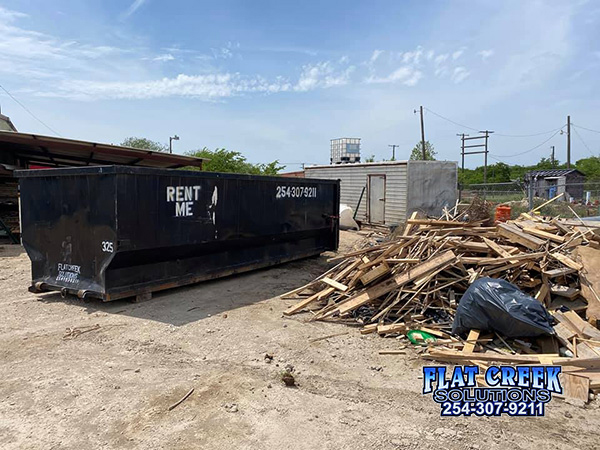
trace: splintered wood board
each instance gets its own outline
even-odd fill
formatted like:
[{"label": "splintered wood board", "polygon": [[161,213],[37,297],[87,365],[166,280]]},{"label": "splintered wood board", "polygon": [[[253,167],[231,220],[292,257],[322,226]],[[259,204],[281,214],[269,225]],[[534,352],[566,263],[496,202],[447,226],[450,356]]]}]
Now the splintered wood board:
[{"label": "splintered wood board", "polygon": [[463,352],[464,353],[468,354],[473,353],[476,344],[480,334],[480,330],[470,330],[470,331],[467,338],[467,343],[464,345]]},{"label": "splintered wood board", "polygon": [[522,231],[514,225],[503,223],[497,224],[498,234],[501,236],[514,243],[517,243],[526,247],[532,250],[538,250],[544,245],[545,241]]},{"label": "splintered wood board", "polygon": [[562,375],[563,379],[563,384],[564,394],[566,398],[576,399],[587,403],[589,399],[590,382],[589,378],[584,376],[580,376],[575,373],[565,373]]},{"label": "splintered wood board", "polygon": [[328,277],[325,277],[321,279],[321,281],[336,289],[345,292],[348,288],[349,287],[345,285]]},{"label": "splintered wood board", "polygon": [[442,267],[452,265],[456,260],[456,255],[450,250],[421,264],[414,266],[411,270],[398,275],[386,281],[380,283],[366,290],[365,292],[358,294],[343,302],[334,310],[330,311],[325,317],[330,316],[336,313],[342,314],[346,313],[388,293],[397,288],[402,286]]}]

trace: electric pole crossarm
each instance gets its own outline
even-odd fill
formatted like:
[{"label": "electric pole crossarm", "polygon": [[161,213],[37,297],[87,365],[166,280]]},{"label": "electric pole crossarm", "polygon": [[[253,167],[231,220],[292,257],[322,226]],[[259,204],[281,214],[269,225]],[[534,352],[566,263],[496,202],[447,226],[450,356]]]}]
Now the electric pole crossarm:
[{"label": "electric pole crossarm", "polygon": [[465,137],[464,140],[482,139],[485,139],[486,136],[475,136],[471,137]]}]

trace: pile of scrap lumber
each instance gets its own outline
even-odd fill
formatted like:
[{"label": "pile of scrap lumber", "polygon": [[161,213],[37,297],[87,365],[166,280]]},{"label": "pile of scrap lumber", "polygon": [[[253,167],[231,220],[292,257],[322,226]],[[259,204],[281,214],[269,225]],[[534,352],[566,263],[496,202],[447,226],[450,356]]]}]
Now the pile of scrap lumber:
[{"label": "pile of scrap lumber", "polygon": [[[467,216],[446,213],[443,219],[420,218],[416,213],[412,215],[402,233],[391,236],[389,240],[334,258],[339,264],[309,283],[280,297],[301,299],[283,313],[288,316],[304,311],[310,311],[311,319],[360,324],[362,334],[402,335],[412,330],[420,330],[434,337],[435,341],[427,339],[422,348],[423,357],[456,363],[471,362],[484,366],[492,361],[519,364],[526,362],[564,364],[573,385],[582,383],[594,392],[600,390],[600,354],[600,331],[595,326],[600,317],[600,223],[594,226],[578,219],[541,218],[532,213],[521,215],[517,220],[486,227],[486,220],[463,221]],[[482,334],[474,329],[466,340],[450,334],[457,305],[470,284],[480,277],[504,278],[544,304],[556,319],[556,335],[535,339],[508,339],[495,333]]]}]

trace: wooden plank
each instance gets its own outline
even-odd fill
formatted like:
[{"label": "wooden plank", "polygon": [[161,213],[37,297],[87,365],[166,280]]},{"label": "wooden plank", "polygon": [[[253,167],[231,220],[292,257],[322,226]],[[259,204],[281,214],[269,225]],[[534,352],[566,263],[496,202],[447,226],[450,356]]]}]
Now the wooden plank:
[{"label": "wooden plank", "polygon": [[345,285],[328,277],[325,277],[321,279],[322,282],[327,284],[332,287],[343,292],[345,292],[348,288],[349,287]]},{"label": "wooden plank", "polygon": [[571,287],[559,285],[553,285],[550,290],[551,294],[563,297],[570,299],[574,299],[576,297],[580,294],[580,290]]},{"label": "wooden plank", "polygon": [[377,331],[378,334],[382,335],[395,333],[406,333],[408,329],[407,325],[404,323],[394,323],[396,324],[383,325],[379,325],[376,327]]},{"label": "wooden plank", "polygon": [[564,393],[566,399],[575,399],[587,403],[589,399],[590,381],[587,377],[577,375],[576,373],[562,373]]},{"label": "wooden plank", "polygon": [[478,339],[480,334],[480,330],[472,329],[469,333],[467,339],[467,344],[466,342],[463,349],[463,353],[468,354],[473,353],[474,350]]},{"label": "wooden plank", "polygon": [[559,323],[554,326],[555,333],[556,331],[556,336],[560,343],[568,349],[573,352],[574,351],[572,346],[571,341],[576,335],[574,332],[561,323]]},{"label": "wooden plank", "polygon": [[[292,306],[283,312],[284,315],[291,315],[300,311],[313,302],[318,300],[334,292],[336,288],[330,287],[324,290],[317,293],[307,298]],[[362,262],[359,258],[336,275],[332,278],[336,281],[341,280],[354,270]]]},{"label": "wooden plank", "polygon": [[363,336],[364,335],[373,333],[377,331],[378,324],[369,324],[365,326],[360,330],[360,332]]},{"label": "wooden plank", "polygon": [[[478,258],[477,265],[499,265],[507,262],[514,263],[512,262],[531,260],[535,260],[543,258],[547,254],[544,252],[538,252],[534,253],[521,253],[517,255],[510,255],[509,257],[495,258]],[[467,258],[461,258],[462,262]]]},{"label": "wooden plank", "polygon": [[586,312],[587,319],[593,326],[598,326],[600,319],[600,250],[589,247],[581,247],[576,250],[578,256],[581,260],[584,267],[579,273],[581,288],[581,293],[589,305]]},{"label": "wooden plank", "polygon": [[457,226],[462,227],[478,227],[483,221],[468,222],[449,221],[445,220],[429,219],[423,219],[411,218],[407,220],[407,224],[416,225],[430,225],[444,227],[450,226],[455,227]]},{"label": "wooden plank", "polygon": [[560,198],[565,194],[563,193],[561,193],[556,196],[543,203],[539,206],[529,211],[529,215],[530,215],[541,209],[545,206],[555,201]]},{"label": "wooden plank", "polygon": [[541,248],[544,244],[543,240],[522,231],[515,226],[507,223],[501,223],[497,225],[497,231],[499,235],[514,243],[517,243],[526,247],[532,250],[537,250]]},{"label": "wooden plank", "polygon": [[595,358],[600,357],[600,354],[591,346],[588,343],[584,342],[579,342],[576,347],[577,349],[577,357],[584,358]]},{"label": "wooden plank", "polygon": [[545,305],[546,303],[546,299],[550,293],[550,289],[547,283],[542,283],[542,284],[535,296],[535,300],[536,299]]},{"label": "wooden plank", "polygon": [[361,282],[366,285],[383,276],[390,272],[390,267],[385,263],[384,263],[368,271],[360,277]]},{"label": "wooden plank", "polygon": [[530,227],[523,227],[523,231],[539,238],[549,240],[561,244],[565,242],[565,237],[561,236],[545,231],[540,230],[536,228]]},{"label": "wooden plank", "polygon": [[563,268],[559,268],[550,270],[545,270],[541,272],[548,277],[550,279],[568,275],[570,274],[577,273],[577,270],[574,269],[569,267],[561,267]]},{"label": "wooden plank", "polygon": [[510,253],[503,248],[498,244],[491,240],[484,237],[483,240],[486,245],[497,254],[502,257],[510,257],[511,255]]},{"label": "wooden plank", "polygon": [[364,292],[353,296],[339,304],[337,308],[327,313],[325,318],[337,313],[344,314],[353,310],[392,291],[409,283],[410,282],[442,267],[451,265],[457,259],[455,254],[449,250],[423,263],[413,267],[406,271],[390,279],[380,283],[368,289]]},{"label": "wooden plank", "polygon": [[600,357],[596,358],[557,358],[552,360],[552,364],[564,366],[576,367],[588,369],[600,369]]},{"label": "wooden plank", "polygon": [[418,211],[414,211],[411,215],[403,231],[403,236],[410,236],[410,235],[415,225],[409,221],[411,220],[415,220],[419,217],[419,213]]},{"label": "wooden plank", "polygon": [[573,311],[568,311],[564,313],[555,312],[554,316],[560,318],[561,323],[566,322],[566,325],[570,327],[574,331],[581,337],[589,339],[600,340],[600,330],[593,327],[579,316],[578,314]]},{"label": "wooden plank", "polygon": [[[552,358],[553,364],[564,364],[565,360],[573,361],[573,358],[561,358],[556,355],[541,354],[521,355],[518,354],[514,355],[488,352],[484,353],[468,354],[452,350],[431,349],[428,356],[434,359],[442,359],[457,361],[463,361],[473,359],[484,361],[491,361],[511,363],[517,364],[522,363],[539,363],[539,358]],[[598,358],[597,364],[600,365],[600,358]]]},{"label": "wooden plank", "polygon": [[581,271],[583,269],[583,265],[579,263],[574,261],[570,258],[567,256],[557,252],[553,252],[555,253],[550,253],[550,256],[559,261],[566,266],[573,269],[577,271]]}]

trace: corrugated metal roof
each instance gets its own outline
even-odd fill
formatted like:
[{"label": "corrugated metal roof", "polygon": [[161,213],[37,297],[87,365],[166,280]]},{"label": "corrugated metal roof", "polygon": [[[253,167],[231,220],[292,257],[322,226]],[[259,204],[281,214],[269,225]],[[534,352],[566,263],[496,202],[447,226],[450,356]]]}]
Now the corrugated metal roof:
[{"label": "corrugated metal roof", "polygon": [[584,175],[576,169],[549,169],[547,170],[537,170],[528,172],[524,175],[527,177],[555,177],[564,176],[576,172],[581,175]]},{"label": "corrugated metal roof", "polygon": [[25,161],[29,164],[56,166],[62,167],[69,166],[102,165],[134,165],[147,167],[176,168],[187,166],[202,167],[203,159],[194,157],[100,143],[14,132],[0,131],[0,152],[12,154],[17,160]]},{"label": "corrugated metal roof", "polygon": [[17,130],[13,123],[11,121],[9,117],[2,114],[0,114],[0,131],[7,131],[16,132]]}]

